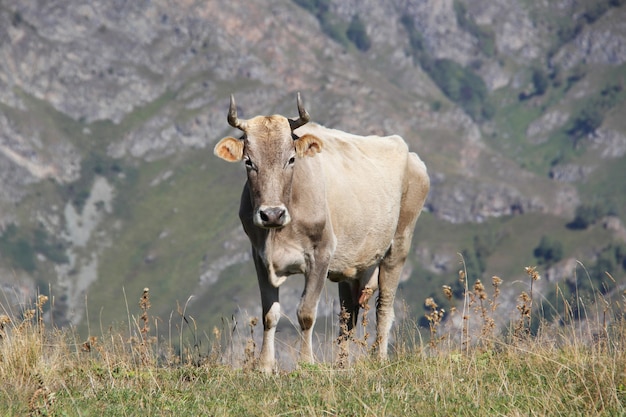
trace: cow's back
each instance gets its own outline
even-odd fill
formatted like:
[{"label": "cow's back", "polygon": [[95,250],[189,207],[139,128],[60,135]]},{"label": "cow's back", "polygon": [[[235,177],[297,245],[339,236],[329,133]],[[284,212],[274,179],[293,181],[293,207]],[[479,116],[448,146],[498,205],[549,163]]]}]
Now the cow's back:
[{"label": "cow's back", "polygon": [[329,271],[349,276],[358,271],[366,269],[379,261],[385,254],[391,244],[397,225],[409,152],[406,143],[398,136],[381,137],[375,136],[362,137],[312,124],[298,130],[298,134],[310,133],[323,140],[323,150],[315,157],[320,159],[321,175],[326,187],[326,199],[337,244],[334,256]]}]

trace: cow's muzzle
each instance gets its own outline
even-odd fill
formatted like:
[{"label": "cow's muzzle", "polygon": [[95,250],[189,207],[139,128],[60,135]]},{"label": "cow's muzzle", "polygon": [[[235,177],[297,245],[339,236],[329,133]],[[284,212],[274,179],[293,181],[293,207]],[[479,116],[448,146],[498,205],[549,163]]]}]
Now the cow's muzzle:
[{"label": "cow's muzzle", "polygon": [[260,206],[254,216],[254,222],[256,226],[264,228],[278,228],[287,225],[291,220],[288,210],[283,204],[278,206]]}]

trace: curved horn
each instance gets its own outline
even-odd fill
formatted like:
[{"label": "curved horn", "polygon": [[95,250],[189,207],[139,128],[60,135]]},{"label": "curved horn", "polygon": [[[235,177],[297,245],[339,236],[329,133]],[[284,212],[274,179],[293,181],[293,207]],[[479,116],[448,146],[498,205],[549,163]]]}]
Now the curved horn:
[{"label": "curved horn", "polygon": [[230,100],[230,104],[228,114],[228,122],[231,126],[239,129],[245,131],[247,124],[247,120],[237,118],[237,109],[234,97],[231,93]]},{"label": "curved horn", "polygon": [[292,131],[309,122],[310,116],[303,106],[300,94],[298,91],[297,96],[297,106],[299,114],[299,118],[297,120],[289,119],[291,129]]}]

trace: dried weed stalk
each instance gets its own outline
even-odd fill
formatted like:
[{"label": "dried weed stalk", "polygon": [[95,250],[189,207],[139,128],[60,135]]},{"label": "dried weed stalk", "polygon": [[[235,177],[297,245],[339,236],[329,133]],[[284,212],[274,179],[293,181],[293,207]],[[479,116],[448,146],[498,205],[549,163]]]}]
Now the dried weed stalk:
[{"label": "dried weed stalk", "polygon": [[12,322],[11,318],[7,315],[3,314],[4,315],[0,315],[0,340],[4,339],[7,335],[6,330],[8,325],[12,323]]},{"label": "dried weed stalk", "polygon": [[37,299],[36,305],[37,313],[37,320],[38,330],[41,332],[45,331],[44,330],[44,324],[43,317],[44,315],[43,310],[43,306],[47,303],[48,299],[48,297],[40,294]]},{"label": "dried weed stalk", "polygon": [[430,339],[429,344],[432,349],[436,349],[440,341],[445,338],[438,336],[438,328],[441,323],[445,313],[445,309],[439,309],[439,307],[433,298],[430,297],[425,300],[425,306],[430,309],[430,312],[425,315],[429,323],[430,335]]},{"label": "dried weed stalk", "polygon": [[[359,342],[362,346],[367,347],[369,336],[370,336],[367,327],[369,323],[368,314],[370,308],[369,304],[365,303],[362,307],[363,309],[363,313],[362,317],[361,324],[363,331],[363,338]],[[366,288],[362,291],[368,291],[370,296],[371,296],[373,292],[370,288]]]},{"label": "dried weed stalk", "polygon": [[244,352],[244,358],[243,369],[246,371],[250,371],[256,368],[257,362],[255,353],[256,349],[256,343],[254,340],[254,329],[258,323],[258,317],[252,317],[249,322],[250,335],[246,343],[246,346]]},{"label": "dried weed stalk", "polygon": [[89,353],[96,349],[98,349],[99,345],[98,342],[98,338],[95,336],[90,336],[86,341],[82,343],[81,347],[81,351]]},{"label": "dried weed stalk", "polygon": [[47,416],[52,415],[51,410],[56,400],[55,393],[50,390],[46,385],[41,375],[36,373],[34,376],[38,383],[38,387],[31,396],[28,403],[29,413],[30,416]]},{"label": "dried weed stalk", "polygon": [[129,342],[134,351],[138,352],[141,362],[143,366],[154,365],[156,359],[152,352],[151,348],[156,338],[149,336],[150,327],[149,324],[149,310],[151,306],[149,288],[145,287],[138,303],[141,313],[139,319],[140,323],[136,324],[139,326],[139,337],[131,337]]},{"label": "dried weed stalk", "polygon": [[340,331],[338,336],[336,340],[339,346],[339,351],[337,357],[336,363],[336,367],[340,369],[344,369],[348,366],[349,362],[349,342],[352,336],[353,330],[349,330],[349,320],[351,320],[351,316],[345,307],[342,307],[339,316],[339,325]]},{"label": "dried weed stalk", "polygon": [[149,319],[148,312],[151,306],[150,299],[149,288],[145,287],[143,291],[142,295],[139,301],[139,306],[142,313],[140,317],[140,320],[142,324],[140,331],[143,339],[146,340],[150,329],[149,324]]},{"label": "dried weed stalk", "polygon": [[220,329],[215,325],[213,329],[213,334],[214,338],[211,346],[211,350],[208,358],[210,363],[216,363],[220,360],[222,350],[221,339],[221,333]]},{"label": "dried weed stalk", "polygon": [[518,303],[516,307],[519,313],[519,318],[513,329],[513,334],[515,338],[520,339],[526,338],[530,335],[532,326],[533,293],[533,286],[534,282],[540,279],[540,275],[537,271],[535,267],[526,266],[525,271],[530,279],[530,294],[523,291],[518,298]]},{"label": "dried weed stalk", "polygon": [[[487,293],[481,281],[477,280],[474,285],[473,291],[478,299],[479,304],[476,308],[482,321],[480,333],[480,343],[487,348],[492,348],[492,338],[495,327],[495,321],[491,315],[494,310],[495,301],[493,299],[489,302]],[[495,285],[497,291],[499,291],[499,284]],[[494,298],[498,296],[494,291]],[[491,308],[486,305],[488,301]]]},{"label": "dried weed stalk", "polygon": [[517,321],[513,330],[514,332],[514,336],[518,339],[522,339],[528,336],[530,332],[531,308],[530,307],[532,303],[531,298],[524,290],[518,298],[518,303],[516,307],[519,313],[519,318]]},{"label": "dried weed stalk", "polygon": [[[459,281],[464,289],[463,300],[462,331],[461,340],[462,348],[468,355],[470,352],[470,347],[472,343],[472,335],[470,332],[471,311],[477,313],[480,319],[480,326],[479,343],[488,348],[492,347],[493,339],[493,335],[496,329],[496,325],[494,315],[498,306],[498,298],[500,294],[500,287],[503,280],[496,276],[492,276],[492,285],[494,289],[493,297],[490,300],[484,285],[480,279],[477,279],[470,290],[465,263],[463,256],[459,254],[463,268],[458,271]],[[444,286],[444,294],[450,301],[452,298],[452,289],[448,286]],[[453,306],[451,310],[451,315],[456,311]]]},{"label": "dried weed stalk", "polygon": [[458,272],[460,282],[463,286],[464,290],[464,300],[462,320],[463,323],[462,328],[462,348],[469,354],[469,348],[471,344],[470,325],[470,311],[475,301],[475,297],[472,291],[469,290],[467,276],[464,259],[461,259],[464,268]]},{"label": "dried weed stalk", "polygon": [[498,300],[500,293],[500,286],[503,282],[501,278],[497,276],[493,276],[492,279],[492,285],[494,289],[493,297],[490,301],[491,312],[493,313],[497,310],[498,304],[499,306]]}]

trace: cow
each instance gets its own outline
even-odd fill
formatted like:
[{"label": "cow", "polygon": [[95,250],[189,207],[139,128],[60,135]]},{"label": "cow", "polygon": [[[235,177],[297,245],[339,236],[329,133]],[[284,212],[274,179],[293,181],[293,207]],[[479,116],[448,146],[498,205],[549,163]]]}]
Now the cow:
[{"label": "cow", "polygon": [[394,317],[393,305],[402,270],[410,248],[415,224],[428,194],[430,183],[426,167],[417,154],[409,151],[406,142],[399,136],[359,136],[313,124],[297,93],[298,118],[289,119],[281,115],[257,116],[247,120],[238,117],[236,104],[232,94],[227,118],[229,125],[244,132],[240,138],[225,137],[215,145],[214,155],[229,162],[243,162],[248,177],[241,195],[239,215],[244,230],[250,240],[262,301],[263,340],[258,363],[260,370],[270,373],[275,370],[275,332],[280,317],[279,288],[291,274],[303,274],[305,279],[297,314],[302,336],[300,362],[313,363],[312,334],[321,293],[326,279],[338,283],[340,303],[349,316],[347,323],[350,330],[355,325],[360,308],[365,306],[372,293],[378,291],[376,307],[376,337],[374,345],[381,360],[387,359],[389,333]]}]

